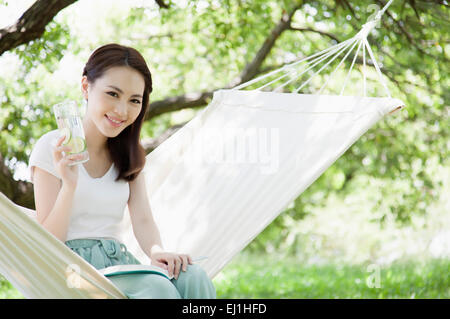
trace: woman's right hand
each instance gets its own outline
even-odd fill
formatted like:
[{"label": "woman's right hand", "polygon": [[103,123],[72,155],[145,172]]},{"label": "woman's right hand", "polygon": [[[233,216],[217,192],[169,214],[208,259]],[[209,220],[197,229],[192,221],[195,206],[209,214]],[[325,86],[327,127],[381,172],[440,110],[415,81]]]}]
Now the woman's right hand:
[{"label": "woman's right hand", "polygon": [[[68,155],[71,149],[68,145],[61,145],[65,138],[66,137],[62,136],[57,140],[57,142],[53,150],[53,160],[55,168],[61,177],[64,186],[67,186],[75,190],[77,184],[78,176],[78,165],[74,165],[70,166],[68,164],[80,159],[81,159],[82,155],[80,154],[76,154]],[[63,156],[62,152],[65,152],[66,156]]]}]

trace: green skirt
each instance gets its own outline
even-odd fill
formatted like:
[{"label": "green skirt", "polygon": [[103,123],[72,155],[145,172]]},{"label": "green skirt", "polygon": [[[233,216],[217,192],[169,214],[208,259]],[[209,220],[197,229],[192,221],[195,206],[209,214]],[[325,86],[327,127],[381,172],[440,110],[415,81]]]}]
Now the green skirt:
[{"label": "green skirt", "polygon": [[[143,273],[125,274],[115,275],[106,277],[116,285],[129,299],[216,299],[216,292],[213,283],[208,277],[205,271],[197,264],[192,264],[187,266],[187,270],[185,272],[181,270],[177,279],[174,278],[170,280],[163,275]],[[125,245],[114,239],[101,238],[95,239],[88,238],[84,239],[75,239],[64,242],[68,247],[97,269],[105,268],[110,266],[128,264],[141,264],[127,249]]]}]

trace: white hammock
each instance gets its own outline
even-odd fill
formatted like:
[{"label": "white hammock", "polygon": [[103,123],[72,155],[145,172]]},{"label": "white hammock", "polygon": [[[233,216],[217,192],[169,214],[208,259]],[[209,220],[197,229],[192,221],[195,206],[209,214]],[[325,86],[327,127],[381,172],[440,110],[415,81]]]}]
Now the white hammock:
[{"label": "white hammock", "polygon": [[[403,107],[405,103],[391,97],[366,38],[375,21],[371,21],[353,38],[297,62],[293,63],[229,90],[215,91],[211,103],[184,126],[147,156],[147,163],[144,170],[150,206],[161,233],[163,244],[167,250],[188,253],[192,256],[209,256],[200,263],[212,279],[215,275],[333,163],[364,133],[385,115]],[[16,205],[0,193],[0,272],[27,298],[121,298],[125,297],[114,285],[96,270],[33,220],[34,211]],[[356,46],[357,50],[340,95],[297,94],[305,85],[342,53],[346,54],[337,69]],[[361,47],[364,67],[366,48],[388,97],[365,97],[366,77],[364,72],[363,79],[364,96],[346,96],[342,95]],[[127,211],[123,223],[124,236],[122,240],[133,254],[144,263],[149,262],[134,237]],[[292,93],[282,93],[278,91],[321,63],[325,64]],[[246,92],[243,88],[266,80],[270,81],[257,89]],[[274,85],[283,79],[287,80],[270,92],[261,90]],[[306,68],[300,73],[298,66]]]}]

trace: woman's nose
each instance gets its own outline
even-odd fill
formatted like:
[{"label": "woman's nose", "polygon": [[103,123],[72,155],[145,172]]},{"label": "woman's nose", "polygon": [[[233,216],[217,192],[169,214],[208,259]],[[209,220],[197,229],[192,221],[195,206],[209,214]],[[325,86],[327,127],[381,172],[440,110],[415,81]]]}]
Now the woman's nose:
[{"label": "woman's nose", "polygon": [[126,103],[122,102],[119,102],[117,106],[116,104],[115,112],[121,119],[125,118],[127,114],[127,107]]}]

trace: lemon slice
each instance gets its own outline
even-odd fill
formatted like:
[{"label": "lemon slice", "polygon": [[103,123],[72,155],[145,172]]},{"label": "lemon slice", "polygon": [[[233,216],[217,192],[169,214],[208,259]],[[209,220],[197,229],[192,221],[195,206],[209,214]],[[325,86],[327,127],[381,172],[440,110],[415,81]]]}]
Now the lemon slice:
[{"label": "lemon slice", "polygon": [[73,154],[80,153],[86,150],[86,143],[84,139],[81,137],[77,136],[73,138],[70,147],[71,145],[71,150],[70,154]]},{"label": "lemon slice", "polygon": [[64,145],[68,144],[71,138],[71,132],[69,128],[65,127],[60,130],[60,135],[65,137],[63,142],[62,145]]}]

